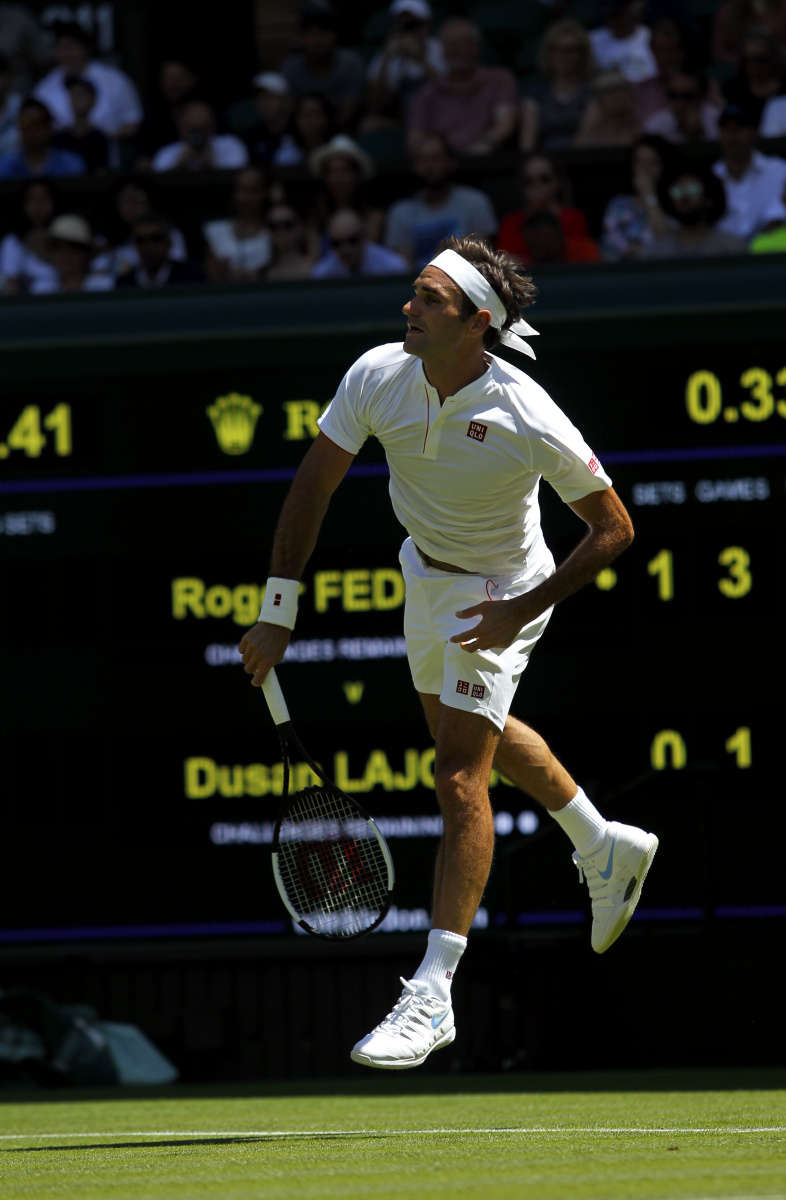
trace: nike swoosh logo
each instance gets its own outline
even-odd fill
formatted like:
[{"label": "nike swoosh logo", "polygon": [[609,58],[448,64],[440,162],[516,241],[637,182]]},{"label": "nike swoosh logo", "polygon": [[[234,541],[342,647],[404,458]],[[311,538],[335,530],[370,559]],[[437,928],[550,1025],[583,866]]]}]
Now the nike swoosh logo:
[{"label": "nike swoosh logo", "polygon": [[437,1029],[445,1019],[451,1009],[447,1009],[438,1020],[434,1015],[431,1019],[431,1024],[433,1029]]},{"label": "nike swoosh logo", "polygon": [[605,880],[609,879],[612,872],[614,852],[617,836],[615,833],[613,840],[605,870],[599,870],[598,873],[601,878]]}]

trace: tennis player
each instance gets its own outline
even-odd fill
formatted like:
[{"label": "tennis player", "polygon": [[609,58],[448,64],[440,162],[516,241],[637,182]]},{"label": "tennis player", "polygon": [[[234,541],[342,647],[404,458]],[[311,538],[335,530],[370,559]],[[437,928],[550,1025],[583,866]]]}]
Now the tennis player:
[{"label": "tennis player", "polygon": [[[500,343],[534,358],[526,338],[536,333],[521,318],[520,309],[532,303],[536,290],[516,262],[475,235],[448,239],[414,282],[414,296],[402,307],[407,323],[404,341],[371,349],[351,366],[320,422],[320,433],[302,463],[283,508],[274,541],[271,571],[258,624],[240,641],[241,655],[255,687],[284,655],[295,621],[298,587],[332,495],[367,437],[375,435],[386,450],[394,512],[408,533],[399,556],[406,584],[405,630],[410,670],[436,744],[435,787],[445,826],[435,865],[432,927],[424,959],[388,1016],[352,1049],[355,1062],[387,1069],[413,1068],[456,1037],[450,987],[490,871],[495,833],[488,789],[492,765],[548,810],[574,844],[573,858],[589,888],[593,911],[592,946],[600,954],[611,946],[630,920],[658,843],[655,836],[635,827],[606,821],[535,731],[508,713],[518,681],[557,604],[589,582],[632,542],[630,518],[593,451],[549,396],[522,371],[490,353]],[[537,490],[542,475],[587,526],[584,538],[557,569],[541,532]]]}]

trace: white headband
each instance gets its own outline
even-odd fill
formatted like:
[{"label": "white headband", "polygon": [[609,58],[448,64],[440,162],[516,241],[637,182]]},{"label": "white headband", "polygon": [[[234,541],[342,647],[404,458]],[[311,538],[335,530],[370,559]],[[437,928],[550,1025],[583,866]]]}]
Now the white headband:
[{"label": "white headband", "polygon": [[502,343],[534,359],[535,355],[530,346],[517,335],[538,336],[538,332],[521,319],[504,331],[502,327],[507,317],[507,310],[491,285],[473,265],[453,250],[447,249],[438,254],[428,265],[438,267],[455,282],[479,310],[485,310],[491,312],[491,326],[501,331],[501,339]]}]

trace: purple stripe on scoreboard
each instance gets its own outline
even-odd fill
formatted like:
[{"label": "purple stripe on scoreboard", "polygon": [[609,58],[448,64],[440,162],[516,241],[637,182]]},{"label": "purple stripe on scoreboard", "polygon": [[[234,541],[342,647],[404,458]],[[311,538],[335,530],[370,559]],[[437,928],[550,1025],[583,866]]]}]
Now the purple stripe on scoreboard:
[{"label": "purple stripe on scoreboard", "polygon": [[[287,482],[294,478],[297,467],[255,468],[218,471],[73,477],[0,481],[0,495],[127,490],[153,488],[218,486],[236,484],[271,483]],[[660,462],[667,463],[773,457],[786,457],[786,444],[663,449],[599,452],[599,460],[610,465],[641,465]],[[352,465],[347,476],[356,478],[387,477],[389,473],[386,463]]]}]

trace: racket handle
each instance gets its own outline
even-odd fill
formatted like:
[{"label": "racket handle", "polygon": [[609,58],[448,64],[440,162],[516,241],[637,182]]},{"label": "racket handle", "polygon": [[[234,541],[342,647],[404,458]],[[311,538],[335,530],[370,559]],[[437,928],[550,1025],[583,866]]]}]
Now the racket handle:
[{"label": "racket handle", "polygon": [[261,686],[270,712],[276,726],[289,722],[290,718],[282,690],[275,673],[271,668]]}]

